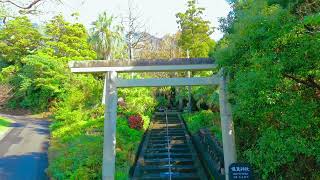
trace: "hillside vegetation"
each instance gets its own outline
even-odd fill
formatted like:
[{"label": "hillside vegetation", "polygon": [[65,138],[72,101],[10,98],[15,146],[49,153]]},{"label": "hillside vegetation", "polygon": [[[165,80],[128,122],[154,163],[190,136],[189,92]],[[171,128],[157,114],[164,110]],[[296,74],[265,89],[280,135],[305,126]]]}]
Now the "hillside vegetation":
[{"label": "hillside vegetation", "polygon": [[320,179],[319,167],[320,161],[320,67],[320,0],[302,1],[260,0],[262,1],[238,1],[233,4],[234,10],[230,13],[228,18],[222,20],[222,28],[226,34],[219,44],[213,56],[218,60],[219,65],[227,68],[231,77],[230,88],[236,134],[236,138],[239,160],[251,163],[256,171],[257,177],[264,179]]}]

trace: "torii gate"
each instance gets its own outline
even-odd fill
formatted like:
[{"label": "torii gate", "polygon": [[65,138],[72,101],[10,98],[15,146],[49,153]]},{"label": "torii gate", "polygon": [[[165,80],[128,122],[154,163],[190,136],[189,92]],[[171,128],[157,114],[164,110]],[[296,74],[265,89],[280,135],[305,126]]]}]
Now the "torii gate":
[{"label": "torii gate", "polygon": [[230,104],[228,102],[226,82],[226,77],[221,69],[218,74],[211,77],[199,77],[177,78],[159,78],[137,79],[122,79],[117,77],[117,73],[144,72],[159,72],[204,71],[212,70],[217,67],[213,60],[208,58],[187,58],[183,59],[159,60],[137,60],[132,62],[120,61],[93,60],[83,61],[73,61],[69,62],[69,66],[74,73],[106,73],[104,93],[106,97],[105,102],[106,107],[105,109],[104,132],[103,157],[102,176],[103,180],[111,180],[115,179],[116,131],[117,105],[117,88],[144,87],[177,86],[220,85],[219,96],[221,123],[223,146],[225,170],[226,179],[228,180],[229,166],[236,161],[236,155],[233,124]]}]

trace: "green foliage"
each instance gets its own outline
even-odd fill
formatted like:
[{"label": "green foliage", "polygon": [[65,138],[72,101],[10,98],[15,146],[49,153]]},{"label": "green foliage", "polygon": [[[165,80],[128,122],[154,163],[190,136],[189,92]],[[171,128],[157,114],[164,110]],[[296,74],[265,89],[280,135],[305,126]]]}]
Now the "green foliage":
[{"label": "green foliage", "polygon": [[[281,7],[276,0],[272,3],[265,1],[236,2],[235,19],[229,25],[232,29],[219,44],[214,56],[218,61],[220,65],[225,67],[231,75],[230,91],[232,95],[233,109],[239,159],[253,164],[259,178],[264,179],[298,179],[316,179],[320,177],[318,172],[320,159],[319,153],[320,145],[319,141],[320,137],[318,128],[320,124],[319,108],[320,102],[319,96],[320,90],[320,56],[318,52],[320,48],[320,17],[318,13],[305,15],[302,19],[291,7],[289,1],[281,1]],[[294,8],[298,9],[305,3],[297,3]]]},{"label": "green foliage", "polygon": [[[101,95],[87,94],[86,96],[86,90],[81,89],[82,85],[77,86],[77,91],[70,92],[70,96],[66,96],[66,99],[60,103],[54,117],[55,120],[51,126],[52,134],[52,142],[49,155],[50,155],[49,174],[55,179],[101,179],[103,132],[103,114],[104,112],[102,106],[93,107],[90,105],[85,106],[86,101],[94,99],[95,104],[99,104],[101,99],[97,99],[94,97],[101,97]],[[135,160],[135,156],[144,132],[143,130],[130,129],[126,115],[120,114],[117,120],[117,126],[116,169],[116,179],[128,179],[129,170]],[[149,116],[142,116],[144,123],[144,130],[146,129],[150,121]],[[87,92],[94,92],[95,91],[89,88]],[[102,86],[100,85],[99,93],[102,91]],[[130,109],[127,109],[128,114],[132,114],[134,113],[129,113]],[[153,109],[153,107],[147,107],[147,109]],[[131,94],[127,94],[126,97],[131,96]],[[76,98],[76,97],[80,97],[80,101]],[[143,104],[137,104],[137,106],[141,106]],[[91,87],[95,87],[93,84]],[[63,156],[69,156],[66,158]]]},{"label": "green foliage", "polygon": [[144,115],[149,115],[149,117],[154,110],[155,105],[156,107],[156,102],[152,95],[152,92],[150,88],[125,88],[123,89],[119,89],[118,96],[124,98],[125,102],[126,105],[124,107],[120,107],[120,112],[124,113],[126,115],[137,115],[135,114]]},{"label": "green foliage", "polygon": [[19,71],[20,67],[17,65],[10,65],[6,67],[3,67],[0,72],[0,82],[4,84],[4,83],[8,83],[10,79],[11,80],[14,76],[15,77],[17,71]]},{"label": "green foliage", "polygon": [[87,42],[88,36],[84,25],[78,23],[72,24],[65,21],[62,15],[60,15],[55,17],[47,24],[45,28],[45,32],[47,36],[47,40],[45,46],[41,51],[51,56],[51,57],[58,58],[64,61],[73,60],[86,60],[95,59],[96,53],[92,50]]},{"label": "green foliage", "polygon": [[127,118],[119,118],[117,122],[117,146],[116,153],[117,151],[116,162],[116,173],[121,175],[122,173],[120,172],[126,172],[126,177],[128,177],[129,170],[132,165],[134,162],[136,153],[141,140],[143,135],[143,131],[139,131],[134,129],[129,128]]},{"label": "green foliage", "polygon": [[[66,84],[66,88],[68,90],[61,99],[63,99],[51,110],[54,111],[54,118],[56,122],[52,124],[52,137],[57,138],[68,141],[70,137],[78,136],[86,133],[86,131],[92,131],[92,128],[101,127],[104,121],[93,121],[88,123],[88,121],[102,116],[103,112],[103,108],[99,104],[101,101],[100,97],[102,96],[102,85],[101,81],[97,81],[93,76],[78,75],[73,77],[71,83]],[[88,125],[93,127],[86,129]]]},{"label": "green foliage", "polygon": [[219,96],[218,91],[216,88],[214,91],[214,88],[209,86],[204,87],[202,86],[195,86],[197,87],[192,87],[192,94],[193,98],[196,102],[196,105],[199,110],[203,109],[202,108],[201,105],[206,105],[208,109],[214,110],[218,109],[219,105]]},{"label": "green foliage", "polygon": [[166,107],[170,104],[169,103],[168,99],[164,96],[157,96],[156,98],[158,105],[158,107]]},{"label": "green foliage", "polygon": [[2,133],[8,129],[11,123],[11,120],[7,118],[1,117],[0,115],[0,133]]},{"label": "green foliage", "polygon": [[16,91],[14,97],[10,102],[14,107],[19,106],[24,108],[28,108],[32,109],[36,111],[44,111],[48,109],[50,103],[60,96],[64,91],[63,86],[66,81],[68,77],[66,76],[67,72],[64,64],[61,62],[44,55],[28,55],[20,61],[24,64],[10,81],[13,86],[14,84]]},{"label": "green foliage", "polygon": [[318,0],[310,0],[306,1],[302,0],[268,0],[268,2],[270,5],[275,4],[279,4],[283,7],[288,9],[292,13],[297,15],[301,17],[312,14],[320,12],[320,1]]},{"label": "green foliage", "polygon": [[[15,91],[14,96],[9,103],[9,107],[15,108],[16,107],[28,108],[34,111],[46,111],[56,103],[61,100],[70,88],[72,91],[73,81],[77,81],[77,76],[70,74],[67,65],[66,60],[72,60],[91,59],[95,58],[95,52],[91,50],[87,40],[88,36],[84,26],[80,24],[71,24],[65,21],[62,16],[57,16],[46,25],[45,38],[34,28],[29,20],[25,17],[19,17],[8,22],[3,30],[0,31],[0,37],[8,40],[1,41],[2,45],[12,43],[7,47],[2,47],[5,51],[1,61],[1,68],[0,81],[3,83],[9,83],[15,87]],[[10,57],[5,54],[10,53]]]},{"label": "green foliage", "polygon": [[222,140],[221,131],[221,129],[219,113],[215,113],[209,110],[204,110],[190,114],[188,113],[184,113],[183,116],[184,119],[190,132],[193,134],[197,133],[200,129],[207,128],[220,140]]},{"label": "green foliage", "polygon": [[203,19],[202,17],[204,8],[200,8],[196,6],[196,0],[188,0],[188,8],[185,13],[180,13],[176,14],[177,19],[178,18],[177,22],[179,26],[181,33],[180,39],[178,41],[179,45],[186,53],[188,49],[190,53],[190,57],[207,57],[210,50],[216,43],[209,37],[213,33],[213,29],[210,26],[210,22]]},{"label": "green foliage", "polygon": [[[219,112],[219,94],[218,89],[217,87],[207,86],[192,86],[194,87],[191,87],[192,105],[194,109],[195,108],[200,111],[203,110],[210,110],[214,112]],[[188,88],[179,88],[179,90],[175,96],[175,103],[178,104],[180,98],[187,103],[188,99]],[[209,76],[207,75],[201,75],[204,76]]]},{"label": "green foliage", "polygon": [[27,17],[19,17],[15,19],[7,22],[3,29],[0,30],[0,62],[3,61],[9,64],[17,64],[19,65],[22,58],[27,55],[32,54],[39,48],[41,43],[43,40],[42,36],[36,28],[35,28]]},{"label": "green foliage", "polygon": [[[100,118],[83,120],[81,123],[69,121],[69,118],[63,122],[61,120],[56,120],[51,128],[52,128],[55,133],[53,137],[54,138],[50,147],[50,158],[49,175],[55,179],[101,179],[102,172],[101,171],[102,162],[103,128],[103,118],[100,111]],[[116,170],[116,179],[128,179],[129,170],[135,159],[135,155],[144,132],[129,128],[128,122],[126,118],[120,117],[117,121],[117,127]],[[57,123],[62,123],[64,124],[59,126],[60,128],[71,127],[67,133],[57,133],[59,128],[53,126]],[[79,129],[81,129],[82,133],[79,133]],[[84,113],[85,118],[88,114]],[[77,131],[76,126],[79,127]]]},{"label": "green foliage", "polygon": [[103,136],[85,135],[80,135],[70,139],[66,144],[62,144],[53,140],[50,147],[49,153],[51,157],[49,157],[50,161],[48,172],[51,177],[55,179],[73,179],[71,180],[80,179],[86,180],[93,179],[101,179],[102,177],[101,167]]},{"label": "green foliage", "polygon": [[[55,107],[54,112],[54,121],[51,126],[52,138],[53,143],[50,147],[49,173],[52,178],[57,179],[101,179],[101,175],[102,157],[104,108],[100,105],[102,94],[102,81],[98,81],[92,76],[77,75],[79,76],[72,76],[72,83],[68,83],[65,88],[68,90],[61,100]],[[155,105],[150,89],[145,88],[124,89],[119,90],[119,97],[124,97],[126,106],[124,107],[119,106],[118,112],[119,114],[117,121],[116,174],[116,179],[128,179],[129,170],[135,159],[136,152],[142,138],[144,131],[148,127],[150,120],[149,116]],[[129,128],[128,117],[130,114],[141,114],[144,121],[144,126],[143,130],[137,130]],[[68,159],[63,157],[68,155]]]}]

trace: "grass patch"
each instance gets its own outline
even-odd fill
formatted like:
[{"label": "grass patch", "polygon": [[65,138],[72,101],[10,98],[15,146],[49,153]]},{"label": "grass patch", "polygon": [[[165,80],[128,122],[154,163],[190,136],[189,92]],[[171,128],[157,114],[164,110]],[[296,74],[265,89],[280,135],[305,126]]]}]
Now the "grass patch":
[{"label": "grass patch", "polygon": [[10,119],[2,117],[0,117],[0,133],[6,131],[4,130],[8,129],[12,121]]}]

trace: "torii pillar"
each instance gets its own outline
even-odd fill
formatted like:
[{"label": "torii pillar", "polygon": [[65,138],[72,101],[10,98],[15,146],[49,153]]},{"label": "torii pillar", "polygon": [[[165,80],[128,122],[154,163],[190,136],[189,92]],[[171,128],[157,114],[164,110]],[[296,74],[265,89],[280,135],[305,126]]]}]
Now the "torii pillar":
[{"label": "torii pillar", "polygon": [[224,158],[225,174],[226,180],[229,180],[229,167],[231,164],[236,162],[236,153],[235,140],[234,127],[232,117],[231,106],[228,100],[227,85],[227,78],[225,74],[223,67],[220,71],[219,94],[219,103],[220,109],[221,127],[222,134],[223,148]]},{"label": "torii pillar", "polygon": [[105,84],[105,104],[104,133],[103,156],[103,160],[102,179],[105,180],[113,180],[116,178],[114,177],[115,171],[115,163],[116,151],[115,153],[116,145],[116,130],[117,108],[117,91],[116,82],[117,72],[113,71],[112,72],[108,72],[106,73]]}]

